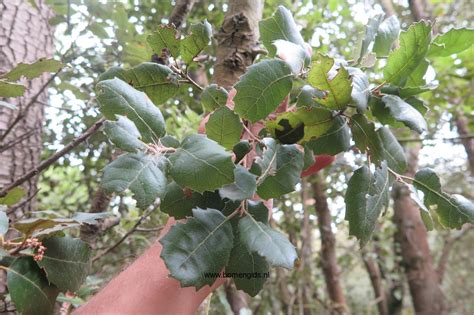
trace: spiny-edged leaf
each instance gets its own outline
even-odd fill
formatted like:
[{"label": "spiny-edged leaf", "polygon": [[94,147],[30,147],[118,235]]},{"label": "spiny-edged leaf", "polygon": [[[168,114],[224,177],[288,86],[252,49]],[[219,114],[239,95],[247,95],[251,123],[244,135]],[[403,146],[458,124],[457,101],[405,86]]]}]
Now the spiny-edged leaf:
[{"label": "spiny-edged leaf", "polygon": [[141,137],[140,133],[134,123],[124,116],[119,116],[117,121],[106,121],[104,124],[104,132],[112,143],[113,143],[119,148],[125,151],[130,152],[136,152],[145,149],[147,145],[138,139]]},{"label": "spiny-edged leaf", "polygon": [[388,205],[389,197],[389,190],[390,182],[386,164],[383,162],[381,168],[377,168],[373,175],[367,166],[363,166],[355,171],[348,183],[348,187],[345,196],[346,212],[345,219],[349,221],[349,234],[357,237],[360,241],[361,248],[369,241],[375,228],[376,222],[383,208]]},{"label": "spiny-edged leaf", "polygon": [[447,32],[443,34],[436,36],[429,48],[427,53],[428,57],[446,57],[455,54],[459,53],[471,47],[474,43],[474,29],[470,28],[452,28]]},{"label": "spiny-edged leaf", "polygon": [[313,138],[320,136],[330,129],[333,123],[333,119],[332,112],[324,108],[300,108],[295,111],[283,113],[278,115],[275,120],[271,120],[267,121],[266,126],[273,136],[277,138],[281,143],[290,144],[309,141]]},{"label": "spiny-edged leaf", "polygon": [[231,150],[236,143],[238,143],[243,129],[242,123],[238,115],[233,112],[232,110],[225,106],[223,106],[214,111],[210,116],[208,121],[206,124],[206,133],[209,138],[217,142],[221,145],[227,149]]},{"label": "spiny-edged leaf", "polygon": [[278,145],[276,141],[272,138],[264,138],[261,142],[261,154],[255,158],[255,162],[254,165],[256,165],[258,169],[259,181],[261,182],[268,176],[274,175],[276,170],[277,164],[277,151]]},{"label": "spiny-edged leaf", "polygon": [[190,34],[181,40],[180,50],[183,61],[188,64],[207,46],[211,38],[212,34],[212,28],[206,19],[203,23],[195,24],[190,25]]},{"label": "spiny-edged leaf", "polygon": [[177,219],[181,219],[192,215],[192,209],[197,207],[203,196],[199,194],[188,189],[184,189],[180,187],[177,183],[173,181],[167,185],[165,193],[161,201],[160,207],[161,211],[162,211]]},{"label": "spiny-edged leaf", "polygon": [[178,81],[177,77],[169,67],[156,63],[146,62],[132,68],[126,70],[119,67],[113,67],[100,75],[99,80],[100,81],[116,78],[123,80],[136,89],[145,93],[155,105],[163,104],[164,103],[175,95],[179,89]]},{"label": "spiny-edged leaf", "polygon": [[268,168],[262,169],[262,175],[259,177],[257,184],[258,184],[257,193],[262,199],[276,198],[281,196],[294,190],[294,186],[300,181],[300,174],[303,168],[303,152],[300,151],[296,145],[282,145],[276,144],[276,164],[273,171],[273,164],[269,164]]},{"label": "spiny-edged leaf", "polygon": [[169,157],[172,163],[170,173],[172,178],[182,187],[186,187],[199,192],[208,191],[212,191],[225,185],[234,182],[234,171],[235,165],[232,163],[231,154],[227,152],[219,145],[215,142],[202,135],[190,135],[183,140],[179,149]]},{"label": "spiny-edged leaf", "polygon": [[[306,46],[303,38],[301,35],[290,11],[283,6],[279,6],[272,16],[259,22],[260,38],[266,48],[269,52],[270,56],[275,56],[276,52],[276,47],[272,44],[277,40],[285,40],[300,46],[306,50]],[[309,53],[307,53],[309,58]]]},{"label": "spiny-edged leaf", "polygon": [[297,99],[296,106],[299,107],[311,107],[315,105],[316,104],[314,100],[315,99],[321,99],[323,98],[325,94],[317,89],[316,89],[309,85],[304,85],[301,89],[300,93],[298,94]]},{"label": "spiny-edged leaf", "polygon": [[400,35],[400,47],[389,55],[386,66],[383,71],[385,82],[400,86],[404,85],[408,77],[416,68],[424,58],[428,49],[431,39],[431,25],[424,21],[420,21],[411,25],[407,31],[403,31]]},{"label": "spiny-edged leaf", "polygon": [[41,58],[32,64],[20,63],[13,69],[9,72],[1,76],[0,77],[5,78],[11,81],[15,81],[19,80],[23,76],[27,78],[27,79],[31,79],[35,78],[39,76],[45,72],[55,72],[62,68],[63,64],[59,61],[52,59]]},{"label": "spiny-edged leaf", "polygon": [[313,153],[318,155],[323,154],[335,155],[341,152],[347,151],[350,147],[350,142],[351,138],[350,134],[350,130],[345,119],[340,116],[334,118],[332,125],[328,131],[321,136],[306,143],[306,146],[311,149],[312,149]]},{"label": "spiny-edged leaf", "polygon": [[383,159],[387,162],[387,166],[391,169],[400,174],[401,174],[406,170],[407,164],[406,156],[402,147],[398,141],[389,129],[385,127],[380,127],[376,132],[381,144],[383,152],[382,153]]},{"label": "spiny-edged leaf", "polygon": [[167,49],[171,55],[175,58],[178,56],[180,48],[180,41],[177,35],[176,28],[172,25],[165,25],[163,24],[158,26],[157,30],[152,33],[152,34],[147,36],[147,41],[150,46],[156,54],[161,55],[163,49]]},{"label": "spiny-edged leaf", "polygon": [[358,110],[362,112],[366,112],[368,105],[368,101],[370,94],[369,83],[367,75],[359,69],[352,67],[348,67],[347,69],[352,79],[352,91],[351,95],[353,103],[356,105]]},{"label": "spiny-edged leaf", "polygon": [[474,223],[474,203],[461,196],[455,195],[450,195],[442,191],[441,186],[440,179],[432,169],[426,168],[417,172],[414,179],[413,184],[416,188],[424,193],[424,202],[427,207],[431,209],[435,209],[441,224],[448,228],[460,228],[465,223]]},{"label": "spiny-edged leaf", "polygon": [[409,184],[407,184],[408,187],[410,191],[410,196],[413,201],[418,205],[420,209],[420,213],[422,220],[425,225],[426,229],[429,231],[433,230],[434,226],[434,221],[432,216],[429,210],[425,205],[422,200],[422,197],[420,197],[418,192],[419,192],[413,185]]},{"label": "spiny-edged leaf", "polygon": [[254,122],[264,118],[274,111],[283,100],[290,92],[292,87],[292,79],[293,75],[288,64],[281,60],[273,59],[269,60],[264,60],[249,67],[235,87],[237,91],[236,95],[233,100],[235,104],[235,112],[242,117]]},{"label": "spiny-edged leaf", "polygon": [[26,191],[22,188],[20,187],[16,187],[7,192],[9,193],[5,196],[0,198],[0,206],[1,204],[9,206],[13,205],[17,203],[26,195]]},{"label": "spiny-edged leaf", "polygon": [[18,97],[23,95],[25,91],[25,87],[21,84],[19,84],[8,82],[1,80],[0,81],[0,97]]},{"label": "spiny-edged leaf", "polygon": [[115,79],[101,81],[96,85],[97,95],[97,100],[100,106],[101,113],[109,120],[115,120],[117,115],[121,115],[125,116],[132,121],[141,133],[143,141],[149,143],[157,140],[165,134],[165,124],[164,119],[160,111],[150,100],[145,93],[138,91],[123,81],[115,78]]},{"label": "spiny-edged leaf", "polygon": [[[264,258],[256,253],[251,251],[245,244],[241,242],[239,237],[237,235],[234,241],[234,246],[230,254],[229,263],[226,267],[226,274],[231,275],[234,273],[237,275],[232,277],[237,289],[242,290],[253,297],[257,295],[262,288],[267,279],[268,278],[263,275],[268,274],[269,270],[268,264]],[[239,277],[238,274],[250,274],[254,276],[249,278],[245,277]]]},{"label": "spiny-edged leaf", "polygon": [[358,61],[359,63],[363,57],[367,54],[369,46],[374,40],[377,34],[378,29],[383,19],[384,15],[382,12],[381,14],[377,14],[369,19],[367,24],[365,28],[365,35],[363,40],[362,41],[361,49],[360,54]]},{"label": "spiny-edged leaf", "polygon": [[342,66],[337,70],[337,73],[334,77],[330,76],[329,72],[332,68],[334,64],[334,60],[332,58],[320,54],[317,60],[312,63],[312,67],[308,75],[308,82],[314,87],[326,93],[325,97],[317,102],[331,109],[338,110],[343,110],[351,100],[352,87],[348,71]]},{"label": "spiny-edged leaf", "polygon": [[384,20],[379,26],[372,51],[376,53],[377,57],[383,57],[389,54],[394,41],[398,38],[400,30],[400,23],[395,15],[391,15],[391,16]]},{"label": "spiny-edged leaf", "polygon": [[255,219],[256,220],[265,224],[268,224],[268,220],[269,218],[268,213],[269,211],[267,207],[263,201],[259,200],[258,201],[252,200],[247,200],[247,212],[252,215]]},{"label": "spiny-edged leaf", "polygon": [[226,185],[219,189],[219,193],[222,198],[227,198],[233,201],[240,200],[248,199],[252,198],[256,190],[256,175],[252,174],[243,166],[237,165],[234,170],[234,174],[235,182],[231,184]]},{"label": "spiny-edged leaf", "polygon": [[294,74],[299,74],[303,69],[305,64],[305,60],[307,56],[306,48],[286,40],[277,40],[273,42],[273,43],[277,50],[275,55],[277,56],[288,64]]},{"label": "spiny-edged leaf", "polygon": [[55,285],[50,285],[44,272],[38,266],[32,257],[17,257],[7,269],[7,279],[8,289],[12,300],[15,304],[17,311],[24,315],[44,315],[53,314],[56,298],[60,291]]},{"label": "spiny-edged leaf", "polygon": [[99,223],[98,219],[99,220],[104,219],[108,217],[113,216],[113,212],[100,212],[96,213],[80,212],[75,212],[74,216],[70,218],[77,222],[82,224],[84,223],[92,225],[95,225]]},{"label": "spiny-edged leaf", "polygon": [[402,100],[400,97],[392,95],[386,95],[382,97],[382,100],[390,111],[391,115],[397,120],[405,124],[406,126],[420,134],[427,130],[427,124],[424,118],[419,111],[418,111],[409,104]]},{"label": "spiny-edged leaf", "polygon": [[434,90],[438,87],[438,84],[434,82],[431,82],[424,85],[418,86],[413,86],[403,87],[399,89],[399,94],[401,98],[405,99],[415,95]]},{"label": "spiny-edged leaf", "polygon": [[92,253],[90,247],[84,242],[79,239],[75,239],[70,237],[53,237],[43,241],[43,245],[47,248],[42,260],[38,261],[38,264],[46,273],[48,280],[62,290],[76,292],[85,280],[90,270],[91,264],[91,257]]},{"label": "spiny-edged leaf", "polygon": [[200,209],[198,208],[193,210],[193,217],[188,219],[185,223],[176,223],[164,237],[159,241],[163,246],[161,255],[172,277],[180,281],[182,287],[194,286],[198,289],[206,285],[211,285],[215,282],[216,278],[204,276],[207,273],[219,273],[228,262],[231,251],[233,247],[233,238],[232,226],[228,219],[220,211],[213,209]]},{"label": "spiny-edged leaf", "polygon": [[228,93],[224,88],[219,86],[215,84],[211,84],[205,88],[201,95],[201,103],[203,107],[206,111],[210,112],[220,107],[226,106],[225,105],[228,97]]},{"label": "spiny-edged leaf", "polygon": [[164,173],[160,168],[160,162],[158,157],[146,154],[142,152],[136,153],[129,153],[122,155],[105,167],[101,185],[107,192],[112,192],[121,193],[129,189],[134,193],[134,198],[137,202],[138,207],[144,209],[150,205],[165,192],[166,185],[167,181]]},{"label": "spiny-edged leaf", "polygon": [[245,156],[246,155],[251,151],[252,147],[250,144],[248,140],[243,140],[238,143],[234,145],[233,150],[234,155],[235,153],[235,163],[239,163]]},{"label": "spiny-edged leaf", "polygon": [[256,221],[252,216],[247,215],[239,220],[238,227],[240,242],[246,246],[251,252],[255,252],[264,257],[267,262],[272,266],[281,267],[292,269],[297,258],[297,254],[295,248],[283,234],[273,229],[269,226],[261,222]]},{"label": "spiny-edged leaf", "polygon": [[414,70],[409,75],[405,84],[405,87],[415,87],[422,86],[426,85],[426,81],[424,78],[426,72],[429,66],[429,61],[425,58],[420,61],[420,62]]},{"label": "spiny-edged leaf", "polygon": [[6,234],[9,228],[9,219],[5,211],[6,209],[6,207],[1,206],[0,209],[0,236],[2,236]]}]

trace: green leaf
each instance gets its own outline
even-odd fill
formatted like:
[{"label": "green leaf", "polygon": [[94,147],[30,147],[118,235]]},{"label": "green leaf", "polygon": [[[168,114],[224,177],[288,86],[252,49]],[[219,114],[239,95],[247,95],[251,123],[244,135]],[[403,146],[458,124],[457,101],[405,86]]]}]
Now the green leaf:
[{"label": "green leaf", "polygon": [[252,174],[243,166],[237,165],[234,171],[235,182],[231,184],[223,186],[219,191],[220,196],[223,198],[227,198],[233,201],[240,200],[248,199],[252,198],[255,193],[256,189],[256,176]]},{"label": "green leaf", "polygon": [[216,278],[210,277],[206,277],[205,273],[220,273],[224,267],[228,262],[231,251],[233,247],[233,239],[232,226],[228,219],[220,211],[213,209],[200,209],[198,208],[193,210],[193,217],[188,219],[185,223],[176,223],[164,237],[159,240],[163,247],[161,256],[170,272],[172,277],[180,281],[182,287],[194,286],[198,289],[206,285],[211,285],[215,282]]},{"label": "green leaf", "polygon": [[90,270],[91,264],[91,257],[92,253],[90,247],[84,242],[79,239],[75,239],[70,237],[54,237],[43,241],[43,245],[47,248],[42,260],[38,261],[38,265],[45,271],[48,279],[51,282],[63,291],[76,292],[85,280]]},{"label": "green leaf", "polygon": [[174,153],[170,157],[172,164],[170,172],[172,178],[182,187],[187,187],[199,192],[208,191],[212,191],[224,185],[234,182],[234,171],[235,165],[232,163],[231,154],[227,152],[218,144],[202,135],[190,135],[183,140],[180,148]]},{"label": "green leaf", "polygon": [[9,191],[5,197],[1,197],[0,200],[0,206],[1,204],[9,206],[13,205],[17,203],[26,195],[26,191],[23,188],[19,187],[15,187]]},{"label": "green leaf", "polygon": [[31,236],[33,232],[45,230],[53,228],[58,226],[62,226],[65,229],[70,227],[74,227],[79,225],[79,223],[73,219],[63,218],[53,219],[33,218],[29,218],[31,219],[26,219],[18,221],[13,224],[13,227],[27,236]]},{"label": "green leaf", "polygon": [[129,189],[134,193],[134,198],[137,202],[137,206],[142,209],[146,208],[154,202],[156,198],[162,196],[165,191],[167,182],[165,174],[160,168],[160,164],[159,157],[148,155],[142,152],[136,153],[129,153],[122,155],[105,167],[101,185],[107,192],[112,192],[121,193]]},{"label": "green leaf", "polygon": [[434,226],[434,221],[432,216],[429,210],[425,205],[420,197],[418,193],[418,191],[413,185],[407,184],[408,187],[410,191],[410,196],[413,201],[418,205],[420,209],[420,213],[422,220],[425,225],[426,229],[429,231],[433,230]]},{"label": "green leaf", "polygon": [[239,116],[226,106],[223,106],[214,111],[210,116],[208,121],[206,124],[206,133],[209,138],[217,142],[221,145],[227,149],[231,150],[235,144],[239,142],[242,133],[243,127],[241,122]]},{"label": "green leaf", "polygon": [[416,68],[424,58],[431,40],[431,25],[424,21],[420,21],[411,25],[407,32],[403,31],[400,35],[400,47],[389,55],[386,66],[383,71],[385,82],[400,86],[404,85],[408,77]]},{"label": "green leaf", "polygon": [[3,209],[3,207],[0,207],[0,236],[4,236],[7,232],[9,228],[9,219],[5,211],[6,209],[7,208]]},{"label": "green leaf", "polygon": [[215,84],[211,84],[205,88],[201,95],[201,103],[203,107],[206,111],[211,112],[220,107],[225,106],[228,97],[228,93],[224,88],[219,86]]},{"label": "green leaf", "polygon": [[242,140],[233,147],[233,152],[235,155],[235,163],[239,163],[247,154],[248,153],[252,150],[252,146],[250,144],[248,140]]},{"label": "green leaf", "polygon": [[267,121],[266,124],[267,129],[271,132],[272,136],[278,139],[282,143],[289,144],[305,142],[322,135],[329,130],[333,123],[333,119],[332,112],[324,108],[300,108],[295,111],[286,112],[277,115],[276,119]]},{"label": "green leaf", "polygon": [[375,52],[378,57],[384,57],[389,54],[394,41],[398,38],[400,31],[400,23],[395,15],[391,15],[381,23],[378,29],[373,48],[373,52]]},{"label": "green leaf", "polygon": [[[229,263],[226,267],[225,273],[229,275],[236,274],[232,278],[238,290],[242,290],[253,297],[257,295],[262,288],[267,279],[268,278],[264,276],[269,273],[269,268],[268,264],[264,258],[256,253],[254,253],[236,236],[234,242],[234,246],[230,254]],[[251,277],[239,277],[240,274],[251,275]]]},{"label": "green leaf", "polygon": [[413,184],[416,188],[424,193],[424,203],[430,210],[434,210],[437,214],[441,224],[448,228],[460,228],[465,223],[474,223],[474,203],[459,195],[450,195],[442,191],[440,180],[439,178],[433,170],[426,168],[416,172]]},{"label": "green leaf", "polygon": [[100,23],[94,22],[89,24],[88,28],[93,34],[101,39],[105,39],[110,38],[109,34],[107,32],[104,28],[104,27],[105,26]]},{"label": "green leaf", "polygon": [[192,216],[192,209],[197,207],[202,199],[202,195],[199,194],[188,189],[184,189],[180,187],[177,183],[173,181],[167,185],[165,193],[161,201],[160,207],[161,211],[162,211],[177,219],[182,219],[188,216]]},{"label": "green leaf", "polygon": [[377,168],[373,174],[372,174],[367,166],[363,166],[355,171],[348,183],[347,191],[345,196],[346,212],[345,219],[349,221],[349,234],[355,236],[359,239],[361,248],[369,241],[376,225],[377,220],[383,208],[388,206],[389,198],[389,188],[391,184],[386,164],[383,162],[381,168]]},{"label": "green leaf", "polygon": [[409,76],[406,82],[405,87],[415,87],[422,86],[426,85],[426,80],[425,82],[424,76],[429,66],[429,61],[426,59],[422,59],[418,65]]},{"label": "green leaf", "polygon": [[400,174],[402,174],[406,170],[407,166],[407,162],[406,157],[404,151],[402,147],[398,141],[389,129],[385,127],[380,127],[376,132],[381,144],[382,149],[382,153],[383,159],[387,162],[387,166],[391,169]]},{"label": "green leaf", "polygon": [[240,242],[246,246],[250,251],[255,252],[264,258],[270,265],[278,267],[283,267],[288,269],[292,269],[297,258],[297,254],[295,248],[284,235],[261,222],[257,222],[252,216],[247,215],[239,220],[238,227]]},{"label": "green leaf", "polygon": [[361,49],[360,54],[358,61],[358,64],[362,59],[367,53],[369,49],[369,45],[373,42],[377,34],[377,32],[381,23],[383,19],[384,15],[382,12],[381,14],[377,14],[369,19],[367,24],[365,28],[365,35],[363,40],[362,41]]},{"label": "green leaf", "polygon": [[155,63],[146,62],[127,70],[117,67],[113,67],[105,72],[99,77],[99,81],[118,78],[132,86],[136,89],[145,93],[155,105],[163,104],[164,103],[175,95],[179,89],[178,78],[169,67]]},{"label": "green leaf", "polygon": [[187,64],[191,63],[196,56],[206,47],[211,39],[212,33],[212,28],[206,19],[203,23],[199,24],[192,24],[190,27],[190,34],[181,40],[180,50],[183,61]]},{"label": "green leaf", "polygon": [[134,123],[124,116],[118,116],[117,121],[106,121],[104,124],[104,132],[112,143],[113,143],[119,148],[125,151],[130,152],[135,152],[146,149],[147,145],[139,140],[141,136],[139,132]]},{"label": "green leaf", "polygon": [[290,92],[292,87],[292,79],[293,75],[289,66],[284,61],[275,59],[264,60],[249,67],[235,87],[237,91],[236,95],[233,100],[235,104],[235,112],[243,118],[250,120],[251,122],[255,122],[266,117],[278,107],[278,106]]},{"label": "green leaf", "polygon": [[332,126],[330,128],[326,133],[321,136],[306,143],[306,146],[311,149],[312,149],[313,153],[318,155],[323,154],[335,155],[341,152],[347,151],[350,147],[350,143],[351,137],[349,128],[345,119],[337,115],[333,120]]},{"label": "green leaf", "polygon": [[256,157],[254,165],[256,165],[258,169],[259,181],[262,182],[267,177],[275,174],[277,164],[277,153],[278,145],[273,138],[265,138],[261,140],[262,149],[262,153]]},{"label": "green leaf", "polygon": [[8,290],[14,303],[15,303],[17,311],[24,315],[44,315],[53,314],[56,298],[59,293],[59,289],[54,286],[49,284],[44,272],[38,266],[32,257],[17,257],[7,269],[7,278]]},{"label": "green leaf", "polygon": [[277,56],[284,61],[290,66],[292,73],[296,75],[301,73],[305,65],[305,61],[307,57],[307,52],[305,48],[301,46],[285,40],[277,40],[272,43],[277,48],[276,55]]},{"label": "green leaf", "polygon": [[97,100],[100,106],[101,113],[109,120],[115,120],[117,115],[121,115],[125,116],[132,121],[141,133],[143,141],[150,143],[156,141],[165,134],[165,124],[164,119],[160,111],[149,99],[146,94],[138,91],[120,79],[103,80],[96,85],[97,95]]},{"label": "green leaf", "polygon": [[[273,43],[277,40],[285,40],[300,46],[306,51],[306,45],[302,36],[301,35],[290,11],[283,6],[279,6],[272,16],[259,22],[260,38],[272,58],[276,53],[276,49]],[[307,53],[307,58],[310,58],[309,53]]]},{"label": "green leaf", "polygon": [[279,197],[294,190],[294,186],[300,181],[300,176],[303,166],[303,154],[296,145],[282,145],[276,144],[276,151],[273,159],[276,160],[276,164],[270,161],[267,168],[262,168],[262,174],[259,178],[257,184],[258,184],[257,193],[262,199],[267,199]]},{"label": "green leaf", "polygon": [[303,170],[309,169],[308,168],[312,165],[313,165],[315,161],[315,157],[313,152],[312,149],[305,144],[303,147],[304,147],[304,154],[303,158],[304,158]]},{"label": "green leaf", "polygon": [[63,67],[62,63],[56,60],[43,58],[41,58],[32,64],[20,63],[13,69],[9,72],[1,76],[0,77],[5,78],[11,81],[17,81],[23,76],[30,80],[39,76],[45,72],[56,72]]},{"label": "green leaf", "polygon": [[446,57],[455,54],[459,53],[471,47],[474,43],[474,29],[470,28],[452,28],[447,32],[443,34],[436,36],[435,38],[429,47],[427,55],[429,57]]},{"label": "green leaf", "polygon": [[392,95],[386,95],[382,97],[382,100],[390,111],[391,115],[397,120],[405,124],[406,126],[420,134],[427,130],[427,124],[424,118],[419,111],[418,111],[409,104],[402,100],[400,97]]},{"label": "green leaf", "polygon": [[0,81],[0,97],[18,97],[23,95],[25,91],[25,87],[21,84],[19,84],[8,82],[1,80]]},{"label": "green leaf", "polygon": [[171,56],[175,58],[178,56],[180,49],[180,41],[176,29],[173,25],[161,24],[152,34],[147,36],[146,40],[150,46],[156,54],[161,55],[164,49],[168,50]]},{"label": "green leaf", "polygon": [[314,87],[326,93],[325,97],[317,102],[331,109],[338,110],[343,110],[351,100],[352,87],[348,71],[342,66],[337,70],[337,73],[334,77],[330,76],[329,72],[333,67],[335,61],[331,58],[320,54],[318,59],[312,63],[312,67],[308,75],[308,82]]},{"label": "green leaf", "polygon": [[403,149],[391,132],[388,128],[382,127],[375,131],[375,125],[367,120],[364,116],[357,114],[352,117],[352,131],[355,143],[362,152],[366,152],[366,149],[369,149],[372,160],[376,165],[380,165],[383,160],[387,161],[387,166],[401,174],[406,168],[407,164],[405,155]]},{"label": "green leaf", "polygon": [[370,91],[368,78],[366,74],[359,69],[352,67],[348,67],[347,70],[352,79],[352,90],[351,97],[353,102],[357,107],[360,112],[365,112],[368,107],[368,100],[370,95]]}]

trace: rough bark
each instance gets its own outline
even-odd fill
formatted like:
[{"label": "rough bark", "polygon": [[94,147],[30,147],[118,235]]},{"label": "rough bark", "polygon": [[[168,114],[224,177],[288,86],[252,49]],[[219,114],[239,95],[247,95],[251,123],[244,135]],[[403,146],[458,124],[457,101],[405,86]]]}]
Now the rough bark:
[{"label": "rough bark", "polygon": [[258,41],[259,36],[258,23],[262,16],[263,6],[263,1],[259,0],[234,0],[229,2],[229,8],[226,14],[222,25],[215,37],[217,41],[216,63],[214,67],[214,82],[223,87],[229,90],[250,65],[254,62],[255,58],[260,51]]},{"label": "rough bark", "polygon": [[466,137],[470,134],[467,117],[462,114],[463,113],[458,113],[455,120],[458,132],[461,137],[465,137],[461,141],[465,149],[468,158],[468,162],[470,170],[471,176],[474,176],[474,138],[470,138]]},{"label": "rough bark", "polygon": [[328,293],[332,303],[331,312],[333,314],[347,314],[347,309],[346,302],[340,278],[340,269],[338,265],[335,244],[336,246],[336,239],[331,227],[332,219],[329,207],[327,201],[326,188],[324,183],[324,179],[319,173],[312,184],[313,194],[315,201],[315,208],[318,221],[318,226],[321,236],[321,264],[325,280]]},{"label": "rough bark", "polygon": [[429,20],[431,16],[428,2],[425,0],[408,0],[408,2],[412,16],[415,21],[425,20]]},{"label": "rough bark", "polygon": [[[421,219],[420,212],[416,204],[410,197],[410,192],[407,186],[398,183],[394,185],[393,193],[394,205],[394,221],[397,227],[397,231],[395,235],[395,240],[399,243],[401,250],[403,264],[413,303],[416,313],[421,315],[442,314],[447,314],[445,299],[444,295],[440,288],[438,275],[433,265],[433,262],[428,243],[427,232]],[[417,166],[419,147],[408,149],[408,155],[409,167],[406,175],[413,177]]]},{"label": "rough bark", "polygon": [[[39,162],[42,149],[42,142],[41,133],[44,113],[43,104],[47,102],[47,90],[43,88],[48,81],[50,74],[45,74],[38,78],[28,81],[21,82],[26,85],[27,89],[23,97],[7,100],[17,106],[18,110],[11,110],[0,106],[0,134],[3,134],[21,112],[21,119],[4,139],[1,144],[16,143],[0,153],[0,186],[6,185],[36,166]],[[38,8],[33,8],[28,0],[13,0],[11,1],[1,1],[0,6],[0,74],[8,71],[15,67],[19,62],[31,63],[42,57],[51,57],[53,53],[53,44],[52,29],[48,22],[52,16],[52,12],[43,1],[36,1]],[[35,197],[11,214],[12,219],[19,217],[24,213],[33,209]],[[27,192],[29,197],[35,193],[37,178],[35,177],[28,180],[23,186]],[[27,107],[33,97],[39,93],[37,101],[31,103],[31,106]]]}]

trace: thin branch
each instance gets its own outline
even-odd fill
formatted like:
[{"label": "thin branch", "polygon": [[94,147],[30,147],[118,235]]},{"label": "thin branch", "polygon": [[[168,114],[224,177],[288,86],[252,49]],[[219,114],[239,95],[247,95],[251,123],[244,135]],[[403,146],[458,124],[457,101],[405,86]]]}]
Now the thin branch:
[{"label": "thin branch", "polygon": [[440,138],[422,138],[424,139],[418,138],[412,138],[398,139],[398,141],[402,143],[413,142],[433,141],[442,141],[453,142],[457,140],[472,139],[474,139],[474,134],[465,134],[467,135],[462,135],[454,137]]},{"label": "thin branch", "polygon": [[31,106],[36,103],[37,98],[38,98],[54,79],[55,79],[62,69],[62,68],[52,75],[52,76],[30,100],[24,108],[20,110],[19,111],[14,121],[10,124],[6,130],[0,137],[0,142],[2,142],[14,128],[21,120],[25,115]]},{"label": "thin branch", "polygon": [[113,245],[104,251],[93,258],[93,262],[94,262],[106,255],[115,249],[127,239],[130,235],[136,231],[139,226],[152,212],[155,208],[152,209],[147,211],[140,217],[132,228],[124,234],[124,236]]},{"label": "thin branch", "polygon": [[44,170],[53,164],[59,159],[87,139],[99,129],[103,124],[105,120],[104,118],[101,118],[87,130],[83,134],[76,138],[62,149],[47,159],[43,161],[36,167],[17,179],[13,182],[6,186],[1,189],[0,193],[0,197],[4,197],[10,190],[22,184],[37,175]]}]

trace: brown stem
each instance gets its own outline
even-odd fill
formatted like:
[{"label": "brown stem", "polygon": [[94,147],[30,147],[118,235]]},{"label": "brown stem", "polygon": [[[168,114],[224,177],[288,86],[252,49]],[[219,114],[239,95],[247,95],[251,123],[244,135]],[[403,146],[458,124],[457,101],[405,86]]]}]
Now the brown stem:
[{"label": "brown stem", "polygon": [[39,174],[39,173],[47,168],[53,164],[59,159],[87,139],[93,134],[101,127],[105,120],[106,119],[102,118],[99,120],[87,130],[83,134],[76,138],[62,149],[47,159],[43,161],[36,167],[17,179],[13,182],[6,186],[1,189],[0,193],[0,197],[4,197],[10,190],[20,185]]},{"label": "brown stem", "polygon": [[386,296],[384,286],[383,280],[382,273],[377,262],[372,256],[375,253],[369,253],[366,251],[362,253],[362,255],[364,264],[369,275],[374,293],[377,303],[377,307],[380,315],[387,315],[389,314]]}]

